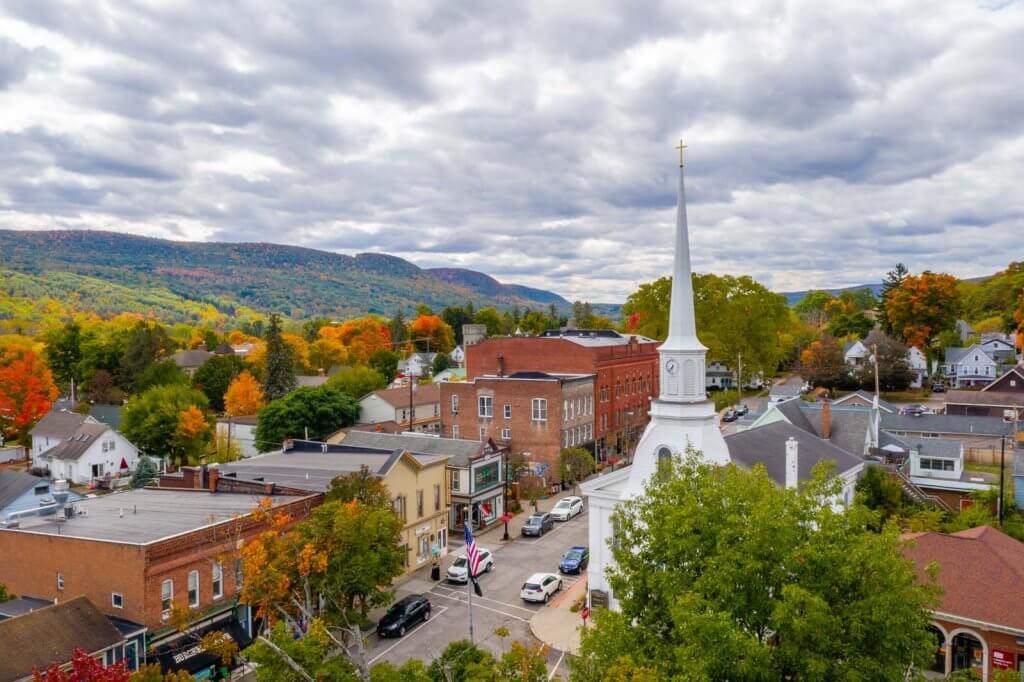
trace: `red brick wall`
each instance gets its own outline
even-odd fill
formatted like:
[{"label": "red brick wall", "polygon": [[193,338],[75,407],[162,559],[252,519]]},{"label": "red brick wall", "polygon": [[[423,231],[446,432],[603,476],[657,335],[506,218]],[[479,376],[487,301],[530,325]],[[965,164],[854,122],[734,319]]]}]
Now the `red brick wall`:
[{"label": "red brick wall", "polygon": [[[992,650],[997,649],[1015,654],[1018,668],[1014,669],[1024,670],[1024,666],[1021,666],[1021,662],[1024,658],[1024,645],[1017,644],[1019,636],[988,630],[973,626],[967,626],[942,619],[933,620],[948,634],[952,634],[955,630],[967,630],[972,635],[985,643],[988,649],[985,664],[989,680],[994,673],[992,666]],[[950,672],[952,672],[952,660],[950,656]],[[951,641],[947,641],[947,648],[951,646]]]}]

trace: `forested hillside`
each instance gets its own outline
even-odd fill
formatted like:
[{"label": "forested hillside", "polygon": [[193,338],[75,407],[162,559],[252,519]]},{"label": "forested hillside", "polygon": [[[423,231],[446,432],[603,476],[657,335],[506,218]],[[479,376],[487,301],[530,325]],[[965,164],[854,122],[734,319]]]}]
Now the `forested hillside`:
[{"label": "forested hillside", "polygon": [[447,276],[448,270],[435,274],[405,260],[385,254],[345,255],[276,244],[252,244],[176,242],[115,233],[88,231],[25,232],[0,230],[0,326],[6,328],[31,327],[62,306],[106,315],[123,311],[146,313],[170,321],[195,321],[211,307],[217,312],[229,315],[277,311],[292,319],[345,318],[366,313],[391,314],[398,310],[410,312],[421,303],[438,309],[470,302],[477,306],[546,308],[552,303],[565,310],[569,302],[550,292],[503,284],[484,274],[461,270],[459,276]]}]

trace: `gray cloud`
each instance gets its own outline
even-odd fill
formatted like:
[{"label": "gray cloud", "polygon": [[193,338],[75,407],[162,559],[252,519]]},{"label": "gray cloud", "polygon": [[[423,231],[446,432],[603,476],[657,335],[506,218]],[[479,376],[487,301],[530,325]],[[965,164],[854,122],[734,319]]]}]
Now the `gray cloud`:
[{"label": "gray cloud", "polygon": [[1017,190],[1024,165],[1024,90],[1017,86],[1024,42],[1024,8],[1017,4],[935,6],[921,2],[867,11],[860,4],[763,2],[760,6],[671,2],[487,3],[470,0],[412,5],[375,2],[262,2],[149,4],[10,0],[0,12],[0,227],[112,229],[175,238],[279,242],[348,252],[379,251],[404,256],[423,266],[471,267],[501,279],[595,300],[617,300],[670,268],[675,188],[674,144],[682,134],[690,143],[687,184],[695,268],[752,276],[779,290],[877,281],[896,261],[970,277],[1001,269],[1017,250],[1024,227],[1024,203]]}]

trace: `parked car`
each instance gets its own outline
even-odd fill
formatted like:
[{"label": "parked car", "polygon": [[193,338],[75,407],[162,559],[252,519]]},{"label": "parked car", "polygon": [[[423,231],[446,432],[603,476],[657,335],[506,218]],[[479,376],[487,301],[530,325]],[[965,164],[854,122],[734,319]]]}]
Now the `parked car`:
[{"label": "parked car", "polygon": [[739,414],[733,409],[729,409],[723,414],[722,419],[723,422],[734,422],[739,418]]},{"label": "parked car", "polygon": [[942,382],[936,382],[932,384],[931,389],[933,393],[945,393],[945,387]]},{"label": "parked car", "polygon": [[750,409],[745,403],[740,403],[733,408],[736,413],[740,416],[743,416],[749,413]]},{"label": "parked car", "polygon": [[403,637],[409,628],[420,622],[425,622],[429,619],[431,612],[431,604],[423,594],[406,596],[392,605],[377,625],[377,633],[379,637]]},{"label": "parked car", "polygon": [[583,501],[581,497],[571,496],[561,499],[555,506],[550,513],[553,518],[558,521],[566,521],[573,517],[582,513],[583,509]]},{"label": "parked car", "polygon": [[557,575],[550,573],[535,573],[529,577],[522,587],[520,596],[524,601],[533,602],[548,602],[551,596],[561,589],[562,585],[562,580]]},{"label": "parked car", "polygon": [[527,536],[541,536],[545,533],[553,529],[554,523],[554,519],[550,513],[537,513],[531,515],[527,520],[522,529],[522,535]]},{"label": "parked car", "polygon": [[[447,581],[453,583],[466,584],[468,581],[468,559],[466,555],[462,555],[457,557],[447,571]],[[493,555],[489,549],[479,548],[480,558],[477,575],[480,575],[491,571],[494,565]]]},{"label": "parked car", "polygon": [[808,382],[804,382],[804,383],[801,388],[801,392],[806,393],[812,391],[814,388],[812,384]]},{"label": "parked car", "polygon": [[917,404],[907,406],[901,409],[900,413],[904,415],[918,416],[931,413],[930,409],[923,405]]},{"label": "parked car", "polygon": [[563,556],[559,565],[559,571],[563,573],[574,574],[581,574],[587,567],[589,560],[589,551],[587,547],[583,546],[572,546]]}]

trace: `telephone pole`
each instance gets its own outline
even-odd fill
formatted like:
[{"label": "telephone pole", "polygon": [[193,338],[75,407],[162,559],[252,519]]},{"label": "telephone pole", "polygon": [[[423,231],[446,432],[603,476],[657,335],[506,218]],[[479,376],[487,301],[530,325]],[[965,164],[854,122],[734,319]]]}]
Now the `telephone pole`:
[{"label": "telephone pole", "polygon": [[737,382],[738,397],[737,404],[741,403],[742,399],[743,386],[742,381],[742,352],[738,352],[738,357]]},{"label": "telephone pole", "polygon": [[880,392],[879,385],[880,387],[879,374],[879,366],[877,344],[873,344],[872,346],[874,369],[875,391],[876,398]]}]

